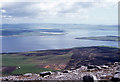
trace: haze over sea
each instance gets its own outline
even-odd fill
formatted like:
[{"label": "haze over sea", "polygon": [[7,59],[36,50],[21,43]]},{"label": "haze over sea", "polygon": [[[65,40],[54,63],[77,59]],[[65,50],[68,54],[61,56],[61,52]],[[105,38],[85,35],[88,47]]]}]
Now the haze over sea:
[{"label": "haze over sea", "polygon": [[[77,39],[74,38],[78,37],[82,37],[99,36],[117,36],[118,34],[118,27],[115,25],[97,25],[73,24],[3,24],[2,29],[4,31],[8,33],[9,30],[12,30],[12,32],[20,31],[27,30],[28,34],[24,32],[25,33],[21,33],[23,35],[18,34],[17,36],[13,36],[11,35],[9,36],[5,33],[7,36],[5,37],[0,37],[1,38],[2,38],[2,52],[0,52],[0,53],[17,52],[22,52],[33,51],[40,50],[57,49],[70,48],[77,47],[94,46],[107,46],[118,47],[118,43],[115,41],[103,41],[91,40]],[[35,30],[35,32],[31,34],[31,30]],[[11,34],[11,31],[10,32]]]}]

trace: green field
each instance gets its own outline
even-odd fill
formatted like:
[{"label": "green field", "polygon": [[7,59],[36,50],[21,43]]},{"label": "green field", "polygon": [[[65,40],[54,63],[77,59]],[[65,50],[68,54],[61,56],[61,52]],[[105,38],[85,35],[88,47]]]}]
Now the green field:
[{"label": "green field", "polygon": [[[17,69],[11,72],[11,71],[9,72],[3,71],[3,74],[17,74],[32,73],[39,73],[43,71],[57,71],[51,68],[44,68],[45,65],[50,65],[54,64],[56,65],[63,64],[67,64],[69,61],[71,56],[72,56],[71,52],[70,54],[54,55],[37,56],[36,55],[28,56],[27,56],[20,54],[2,54],[2,57],[3,61],[2,59],[3,66],[5,66],[9,68],[9,66],[11,66],[22,67],[19,69]],[[30,53],[32,52],[27,52]],[[35,51],[34,54],[36,53]]]}]

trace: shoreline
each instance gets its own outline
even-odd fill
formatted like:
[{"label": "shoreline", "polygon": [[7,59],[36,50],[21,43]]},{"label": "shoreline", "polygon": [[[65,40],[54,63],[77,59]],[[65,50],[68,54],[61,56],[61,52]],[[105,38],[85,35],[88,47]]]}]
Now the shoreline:
[{"label": "shoreline", "polygon": [[45,51],[49,51],[62,50],[66,50],[78,48],[89,48],[96,47],[100,47],[113,48],[120,49],[119,47],[107,46],[102,45],[100,46],[89,46],[77,47],[65,48],[53,49],[49,49],[39,50],[29,51],[17,52],[6,52],[0,53],[1,54],[15,54],[22,53],[35,52]]}]

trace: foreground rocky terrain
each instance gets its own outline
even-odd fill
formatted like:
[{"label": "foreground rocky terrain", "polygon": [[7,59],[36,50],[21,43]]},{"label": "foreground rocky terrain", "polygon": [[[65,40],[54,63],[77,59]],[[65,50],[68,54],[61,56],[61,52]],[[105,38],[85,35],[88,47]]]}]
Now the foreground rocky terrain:
[{"label": "foreground rocky terrain", "polygon": [[109,81],[114,82],[119,82],[120,80],[120,62],[115,62],[115,63],[108,66],[106,65],[102,65],[100,66],[96,65],[82,66],[79,68],[72,70],[66,70],[57,72],[53,72],[45,71],[47,72],[42,72],[39,74],[37,74],[27,73],[23,75],[11,76],[2,77],[1,80],[6,81],[37,81],[41,82],[39,81],[44,82],[83,82],[81,81],[86,82],[111,82]]}]

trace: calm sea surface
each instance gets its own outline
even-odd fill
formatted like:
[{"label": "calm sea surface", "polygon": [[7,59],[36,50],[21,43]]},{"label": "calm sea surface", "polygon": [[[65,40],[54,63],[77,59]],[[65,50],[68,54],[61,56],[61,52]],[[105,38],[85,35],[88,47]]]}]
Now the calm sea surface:
[{"label": "calm sea surface", "polygon": [[92,25],[86,25],[68,24],[29,24],[17,24],[15,25],[3,25],[3,29],[26,29],[42,29],[40,28],[49,29],[58,29],[63,30],[65,34],[63,35],[58,35],[40,36],[27,36],[9,37],[4,37],[0,38],[2,42],[2,51],[0,52],[22,52],[31,51],[40,50],[55,49],[70,48],[75,47],[92,46],[109,46],[118,47],[118,43],[114,41],[102,41],[90,40],[86,40],[74,39],[77,37],[82,37],[99,36],[116,35],[118,35],[118,30],[117,26],[108,26],[98,25],[100,26]]}]

